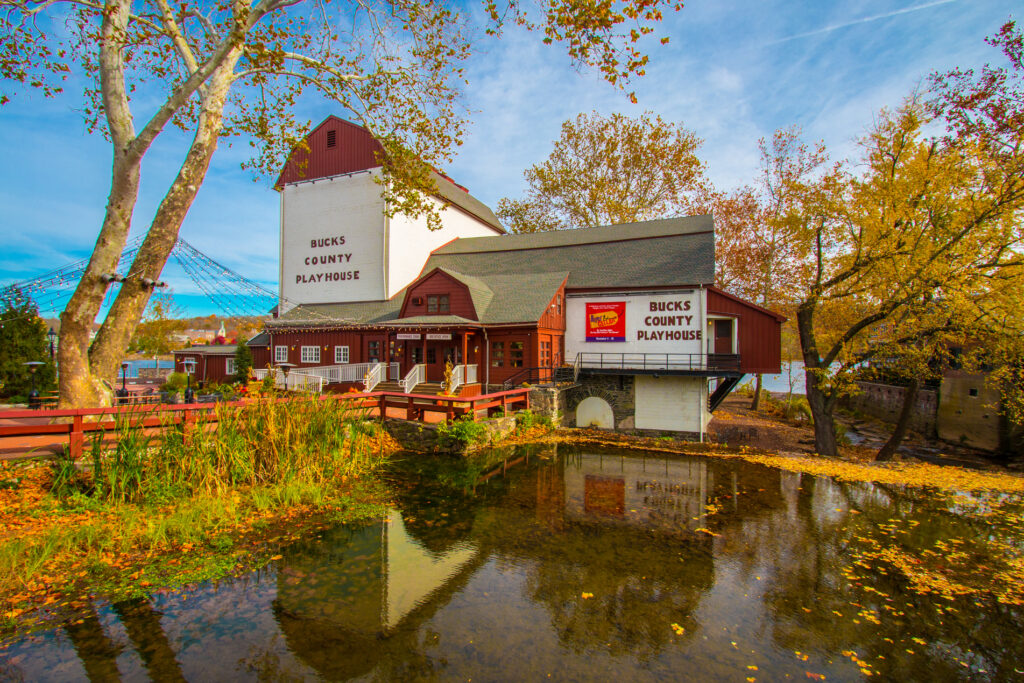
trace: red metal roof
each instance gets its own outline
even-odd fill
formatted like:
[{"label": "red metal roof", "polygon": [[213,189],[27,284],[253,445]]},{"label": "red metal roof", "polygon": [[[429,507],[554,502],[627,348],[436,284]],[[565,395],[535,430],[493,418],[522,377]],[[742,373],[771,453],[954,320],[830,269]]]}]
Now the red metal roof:
[{"label": "red metal roof", "polygon": [[382,147],[366,129],[332,115],[311,131],[306,139],[309,146],[309,151],[299,148],[293,150],[274,186],[278,190],[288,183],[310,180],[366,170],[381,166],[376,155],[382,151]]}]

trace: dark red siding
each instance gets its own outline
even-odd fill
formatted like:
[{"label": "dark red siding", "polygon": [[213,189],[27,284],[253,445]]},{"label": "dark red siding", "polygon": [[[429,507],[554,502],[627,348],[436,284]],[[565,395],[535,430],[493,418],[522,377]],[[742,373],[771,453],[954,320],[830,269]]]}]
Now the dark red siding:
[{"label": "dark red siding", "polygon": [[[335,346],[349,346],[349,363],[358,363],[365,362],[362,357],[363,347],[360,331],[346,330],[326,330],[324,331],[296,332],[271,332],[271,342],[265,357],[261,358],[262,365],[258,364],[254,353],[254,367],[261,368],[275,364],[275,346],[288,346],[288,362],[297,368],[335,365]],[[318,346],[320,350],[320,361],[316,363],[302,363],[301,358],[301,346]]]},{"label": "dark red siding", "polygon": [[539,327],[554,330],[565,330],[565,282],[564,280],[555,297],[553,297],[545,311],[538,322]]},{"label": "dark red siding", "polygon": [[[371,169],[381,165],[376,156],[382,149],[378,142],[363,128],[334,116],[330,116],[307,136],[309,151],[297,147],[291,154],[275,185],[278,190],[288,183],[327,177]],[[328,148],[329,137],[333,137],[334,145]]]},{"label": "dark red siding", "polygon": [[187,358],[195,358],[196,366],[192,381],[196,383],[201,381],[207,383],[224,383],[233,379],[233,375],[226,372],[226,360],[235,358],[234,354],[209,354],[200,349],[193,350],[185,349],[174,352],[175,367],[174,372],[185,373],[185,367],[183,361]]},{"label": "dark red siding", "polygon": [[399,317],[410,317],[433,314],[427,312],[427,296],[448,294],[450,311],[446,314],[440,312],[439,315],[456,315],[472,320],[478,319],[469,291],[466,285],[440,270],[434,270],[409,288]]},{"label": "dark red siding", "polygon": [[781,370],[781,325],[785,318],[719,290],[708,288],[707,313],[711,315],[722,315],[736,318],[738,329],[738,351],[741,361],[741,370],[748,374],[778,374]]}]

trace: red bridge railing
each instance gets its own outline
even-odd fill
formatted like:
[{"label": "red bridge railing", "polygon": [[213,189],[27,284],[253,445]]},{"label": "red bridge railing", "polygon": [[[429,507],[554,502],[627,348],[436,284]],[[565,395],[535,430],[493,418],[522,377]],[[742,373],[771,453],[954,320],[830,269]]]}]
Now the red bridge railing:
[{"label": "red bridge railing", "polygon": [[[0,411],[0,450],[6,450],[4,440],[13,440],[19,437],[55,437],[53,441],[24,449],[31,450],[67,445],[72,458],[78,459],[83,455],[86,433],[114,432],[126,424],[134,427],[163,428],[180,425],[186,427],[200,423],[211,423],[217,420],[216,407],[220,405],[244,407],[249,401],[223,403],[133,405],[104,408],[23,410]],[[517,389],[469,397],[463,397],[376,392],[320,395],[317,400],[334,400],[349,401],[354,407],[376,412],[375,416],[421,421],[431,414],[449,421],[466,416],[475,421],[480,415],[529,407],[529,388]],[[279,401],[296,400],[281,397]]]}]

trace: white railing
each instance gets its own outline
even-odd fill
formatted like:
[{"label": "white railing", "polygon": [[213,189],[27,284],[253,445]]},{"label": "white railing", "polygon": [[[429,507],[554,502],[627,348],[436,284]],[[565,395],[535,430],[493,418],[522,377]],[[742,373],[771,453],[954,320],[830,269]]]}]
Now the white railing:
[{"label": "white railing", "polygon": [[388,372],[388,379],[391,381],[398,381],[401,379],[400,370],[400,364],[396,362],[389,363]]},{"label": "white railing", "polygon": [[478,365],[466,365],[465,380],[465,384],[472,384],[478,382],[477,376],[478,370]]},{"label": "white railing", "polygon": [[[274,383],[276,388],[294,391],[301,391],[322,392],[325,381],[323,377],[307,373],[303,371],[292,371],[286,376],[281,370],[277,369],[274,376]],[[256,369],[252,371],[255,379],[261,381],[265,379],[271,371],[264,369]]]},{"label": "white railing", "polygon": [[451,383],[448,389],[451,395],[455,395],[460,386],[465,383],[465,365],[457,365],[453,367],[451,378]]},{"label": "white railing", "polygon": [[416,364],[403,379],[399,380],[403,393],[409,394],[415,386],[426,381],[426,365],[422,364]]},{"label": "white railing", "polygon": [[388,371],[388,366],[383,363],[376,363],[368,370],[362,380],[364,387],[364,391],[372,391],[385,377]]}]

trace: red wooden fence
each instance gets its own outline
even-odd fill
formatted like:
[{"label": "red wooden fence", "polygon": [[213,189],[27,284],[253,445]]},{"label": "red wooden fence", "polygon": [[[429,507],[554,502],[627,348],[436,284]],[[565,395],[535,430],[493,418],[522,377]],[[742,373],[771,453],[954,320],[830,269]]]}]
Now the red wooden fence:
[{"label": "red wooden fence", "polygon": [[[195,424],[202,418],[209,423],[217,419],[215,409],[218,405],[243,406],[246,401],[223,403],[134,405],[104,408],[28,410],[0,411],[0,439],[54,435],[66,437],[71,457],[77,459],[83,455],[86,432],[115,432],[124,419],[132,426],[160,427]],[[379,392],[321,395],[319,400],[342,400],[352,402],[355,407],[376,410],[378,416],[393,417],[404,414],[404,419],[422,421],[429,414],[436,414],[449,421],[466,415],[475,421],[481,412],[489,415],[498,410],[506,411],[518,407],[529,408],[529,388],[522,388],[471,397],[457,397]],[[31,424],[3,424],[17,420],[32,420]]]}]

